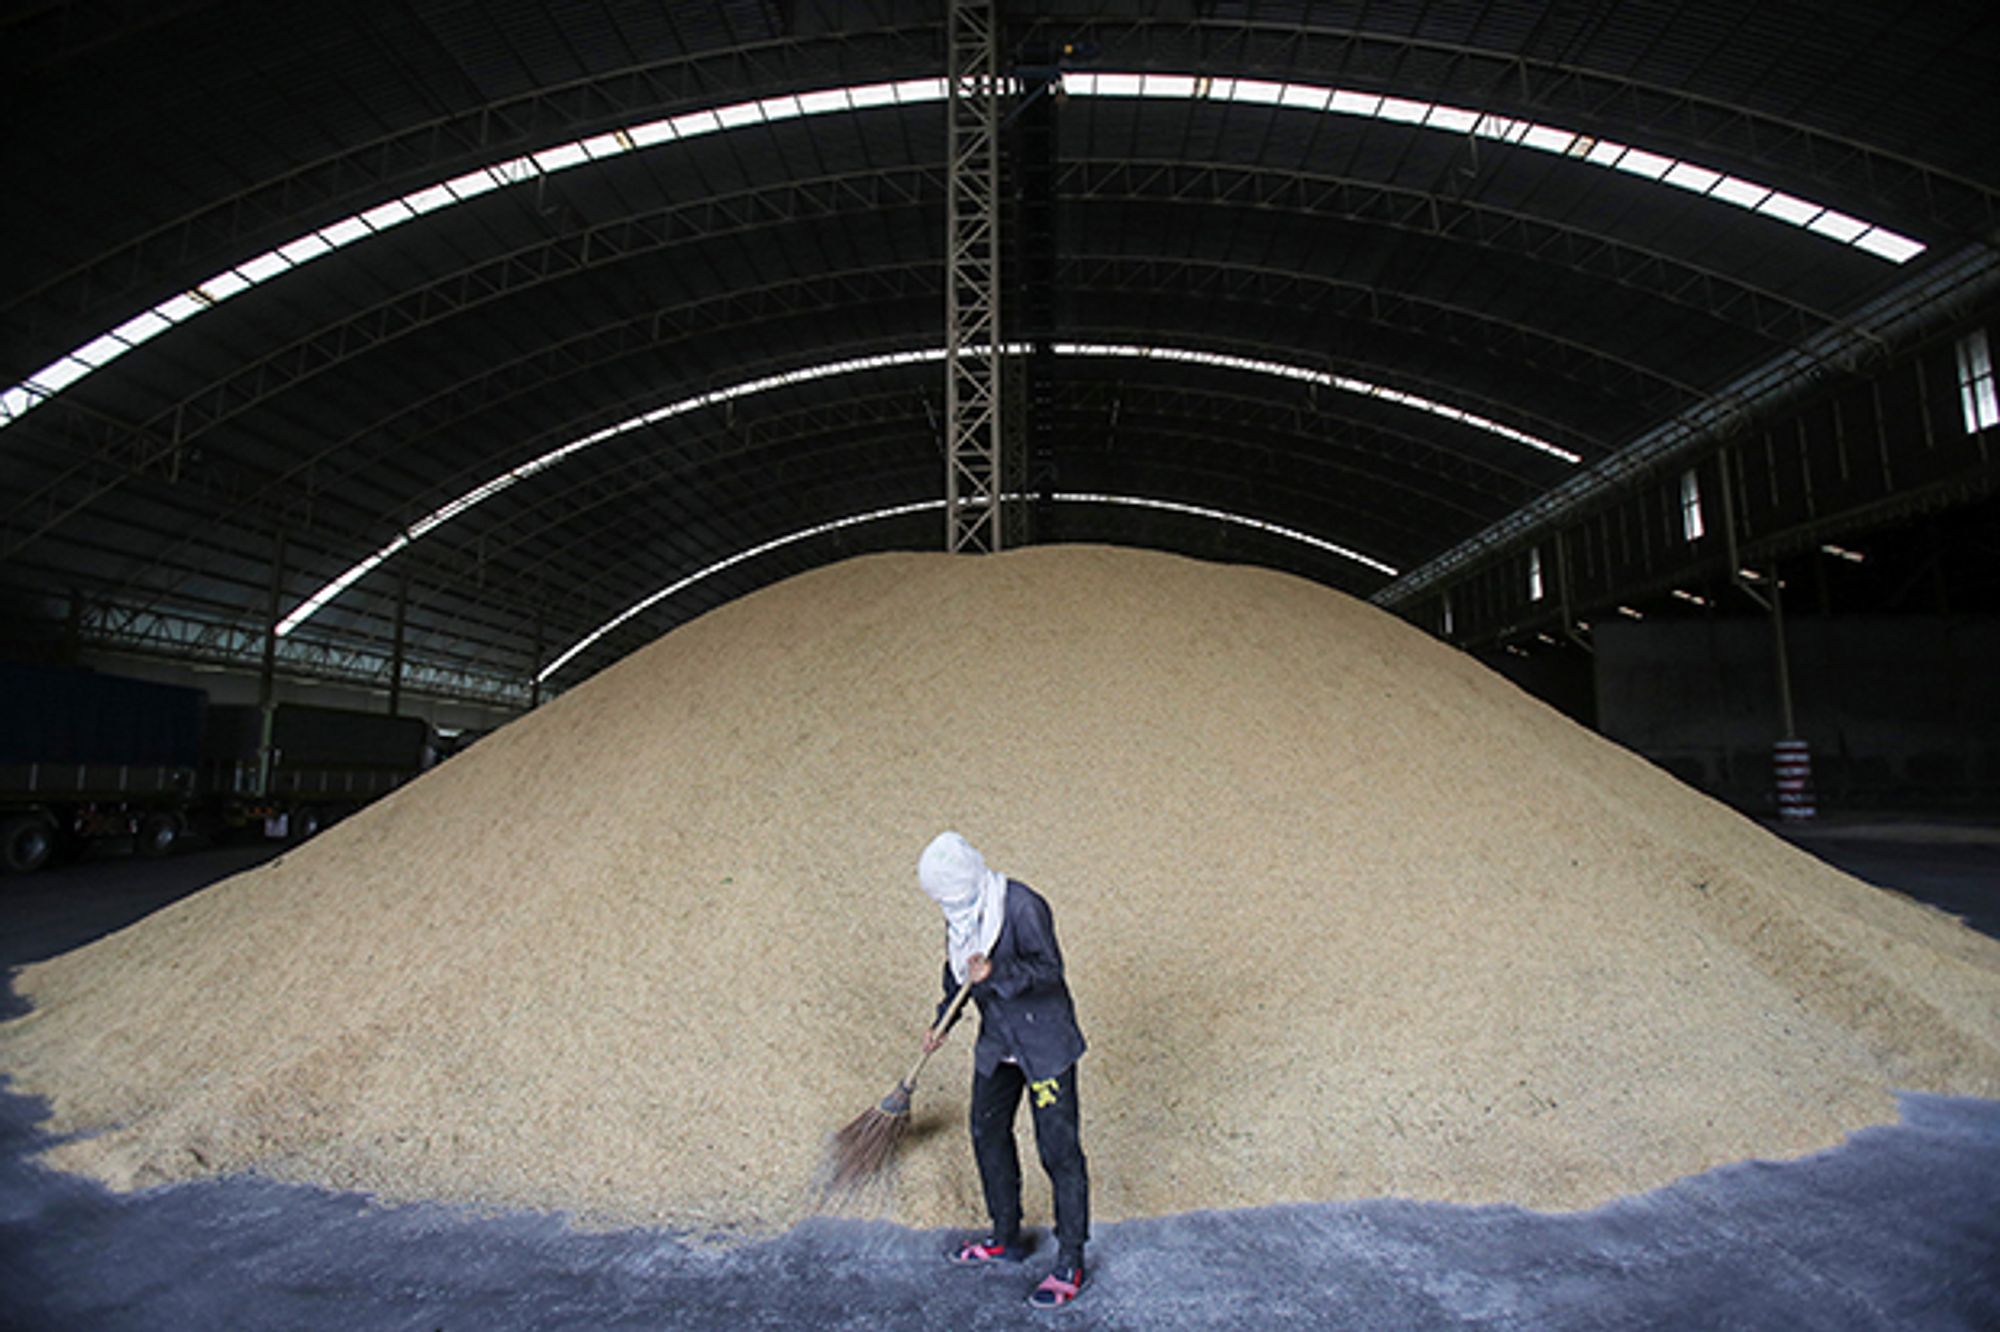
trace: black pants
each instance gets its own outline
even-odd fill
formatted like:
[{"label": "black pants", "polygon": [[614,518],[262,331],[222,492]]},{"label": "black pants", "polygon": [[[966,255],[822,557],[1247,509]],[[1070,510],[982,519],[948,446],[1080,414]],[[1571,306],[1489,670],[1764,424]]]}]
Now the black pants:
[{"label": "black pants", "polygon": [[995,1237],[1010,1244],[1018,1238],[1021,1222],[1021,1174],[1013,1126],[1024,1090],[1028,1092],[1040,1160],[1052,1183],[1057,1237],[1061,1246],[1060,1265],[1081,1265],[1089,1227],[1088,1185],[1085,1159],[1080,1142],[1075,1064],[1055,1078],[1031,1083],[1017,1064],[1002,1063],[990,1077],[975,1074],[971,1098],[970,1124],[972,1141]]}]

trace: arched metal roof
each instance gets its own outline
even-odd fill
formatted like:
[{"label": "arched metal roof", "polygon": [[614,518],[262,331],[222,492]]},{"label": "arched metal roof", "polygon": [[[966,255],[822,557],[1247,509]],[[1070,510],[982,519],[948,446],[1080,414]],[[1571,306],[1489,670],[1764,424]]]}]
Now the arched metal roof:
[{"label": "arched metal roof", "polygon": [[[297,653],[380,655],[402,615],[409,654],[438,680],[508,694],[619,616],[554,678],[564,685],[729,596],[857,550],[938,547],[945,154],[943,5],[910,3],[639,4],[602,0],[277,7],[167,0],[139,8],[35,4],[0,22],[8,207],[1,211],[0,583],[16,608],[75,598],[101,621],[242,655],[278,613]],[[1878,311],[1992,249],[2000,175],[1992,70],[2000,45],[1989,7],[1968,4],[1016,3],[1004,5],[1003,59],[1038,87],[1011,125],[1009,299],[1038,463],[1035,539],[1125,542],[1278,565],[1365,596],[1449,553],[1770,366],[1872,344]]]}]

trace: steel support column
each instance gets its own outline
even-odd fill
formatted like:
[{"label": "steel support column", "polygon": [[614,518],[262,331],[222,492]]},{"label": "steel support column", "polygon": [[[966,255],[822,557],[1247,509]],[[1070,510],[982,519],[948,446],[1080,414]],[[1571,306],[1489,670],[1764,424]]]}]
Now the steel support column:
[{"label": "steel support column", "polygon": [[1004,362],[1000,315],[1001,246],[999,168],[999,109],[1001,97],[996,0],[953,0],[949,20],[949,50],[945,414],[947,551],[997,552],[1001,548],[1000,491],[1003,434],[1002,381]]},{"label": "steel support column", "polygon": [[409,590],[409,577],[406,570],[398,579],[396,607],[391,654],[388,703],[389,716],[400,716],[402,686],[405,666],[405,647]]},{"label": "steel support column", "polygon": [[286,537],[282,529],[274,534],[267,612],[262,625],[258,699],[259,715],[259,742],[256,793],[261,795],[268,791],[274,756],[273,746],[276,699],[275,679],[278,638],[276,627],[282,614],[284,568],[286,560]]}]

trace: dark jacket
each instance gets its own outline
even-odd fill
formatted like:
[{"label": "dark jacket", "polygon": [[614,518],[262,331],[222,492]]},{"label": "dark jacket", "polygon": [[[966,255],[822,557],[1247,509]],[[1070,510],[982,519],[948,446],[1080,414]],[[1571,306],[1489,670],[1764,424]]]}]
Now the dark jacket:
[{"label": "dark jacket", "polygon": [[[1076,1020],[1049,907],[1044,899],[1026,884],[1008,880],[1004,923],[990,955],[993,969],[989,979],[972,987],[970,998],[981,1010],[981,1029],[974,1053],[976,1071],[989,1077],[1002,1061],[1011,1056],[1032,1081],[1054,1077],[1075,1062],[1087,1047]],[[960,986],[947,959],[943,969],[944,997],[935,1020],[940,1020]]]}]

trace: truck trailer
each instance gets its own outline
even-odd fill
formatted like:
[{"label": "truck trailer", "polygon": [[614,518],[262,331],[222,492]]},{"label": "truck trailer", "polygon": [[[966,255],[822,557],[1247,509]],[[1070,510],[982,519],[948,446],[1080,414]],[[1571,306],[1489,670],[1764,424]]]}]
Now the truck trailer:
[{"label": "truck trailer", "polygon": [[272,709],[268,747],[264,741],[262,708],[216,704],[208,710],[200,777],[206,815],[228,828],[261,827],[265,835],[299,841],[422,773],[435,759],[433,730],[423,719],[286,703]]},{"label": "truck trailer", "polygon": [[140,855],[166,855],[188,829],[190,812],[196,800],[207,697],[205,691],[113,676],[76,668],[0,663],[0,867],[11,873],[33,872],[61,853],[102,837],[130,838]]},{"label": "truck trailer", "polygon": [[214,837],[243,831],[298,841],[422,773],[435,759],[435,736],[424,719],[282,702],[267,711],[257,706],[211,704],[207,692],[72,668],[0,664],[0,867],[9,873],[32,873],[60,855],[77,853],[94,841],[125,838],[139,855],[164,856],[190,832]]}]

